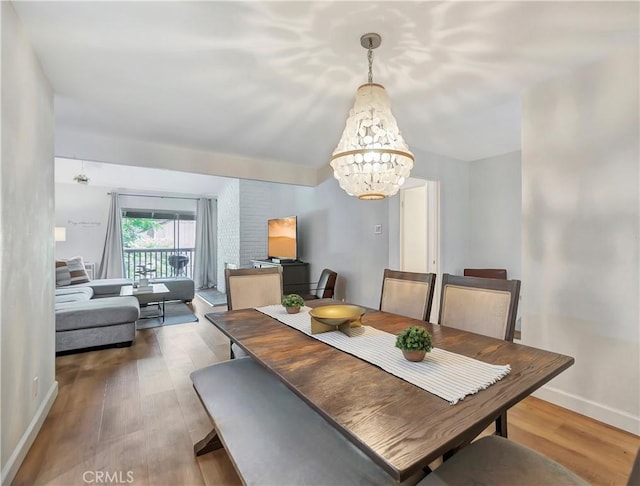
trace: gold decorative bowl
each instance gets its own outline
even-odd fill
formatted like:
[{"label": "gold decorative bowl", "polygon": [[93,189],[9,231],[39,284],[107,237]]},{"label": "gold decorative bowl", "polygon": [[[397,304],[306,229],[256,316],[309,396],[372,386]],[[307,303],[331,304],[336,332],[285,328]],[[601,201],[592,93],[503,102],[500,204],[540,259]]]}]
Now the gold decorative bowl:
[{"label": "gold decorative bowl", "polygon": [[348,305],[330,305],[313,308],[309,312],[310,316],[325,324],[335,326],[360,319],[360,318],[366,311],[362,308],[355,305]]},{"label": "gold decorative bowl", "polygon": [[316,334],[338,330],[350,336],[355,335],[351,328],[359,328],[361,325],[361,318],[365,312],[363,308],[353,305],[330,305],[310,309],[309,314],[311,317],[311,330],[312,334]]}]

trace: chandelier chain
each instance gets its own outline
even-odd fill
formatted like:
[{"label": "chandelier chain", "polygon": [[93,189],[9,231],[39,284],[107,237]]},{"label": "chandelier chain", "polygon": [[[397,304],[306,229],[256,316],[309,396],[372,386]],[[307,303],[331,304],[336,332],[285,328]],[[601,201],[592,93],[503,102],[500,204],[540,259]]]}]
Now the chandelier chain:
[{"label": "chandelier chain", "polygon": [[373,79],[372,69],[373,61],[373,52],[372,41],[373,40],[369,39],[369,46],[367,55],[368,61],[368,83],[372,85]]}]

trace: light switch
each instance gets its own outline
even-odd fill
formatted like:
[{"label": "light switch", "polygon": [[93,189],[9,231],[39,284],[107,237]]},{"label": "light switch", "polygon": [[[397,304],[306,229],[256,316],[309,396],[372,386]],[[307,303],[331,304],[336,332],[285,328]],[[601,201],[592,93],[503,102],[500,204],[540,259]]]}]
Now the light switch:
[{"label": "light switch", "polygon": [[374,233],[377,234],[381,234],[382,232],[382,225],[380,224],[376,224],[374,227]]}]

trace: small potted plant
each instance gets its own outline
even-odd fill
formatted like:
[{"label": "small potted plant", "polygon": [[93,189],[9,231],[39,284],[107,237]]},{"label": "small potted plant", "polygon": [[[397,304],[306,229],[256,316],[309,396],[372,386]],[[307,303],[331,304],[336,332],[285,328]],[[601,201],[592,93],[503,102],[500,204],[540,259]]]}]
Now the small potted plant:
[{"label": "small potted plant", "polygon": [[432,348],[431,336],[425,327],[419,326],[412,326],[401,332],[397,337],[395,346],[400,349],[401,349],[405,358],[410,361],[418,362],[423,360],[427,352],[429,352]]},{"label": "small potted plant", "polygon": [[283,299],[282,304],[286,309],[287,313],[292,314],[299,313],[300,307],[304,306],[304,301],[302,297],[296,294],[289,294]]},{"label": "small potted plant", "polygon": [[144,265],[137,265],[136,268],[135,274],[140,276],[138,283],[134,287],[146,288],[150,286],[149,279],[148,275],[155,273],[156,271],[154,267],[150,265],[142,264]]}]

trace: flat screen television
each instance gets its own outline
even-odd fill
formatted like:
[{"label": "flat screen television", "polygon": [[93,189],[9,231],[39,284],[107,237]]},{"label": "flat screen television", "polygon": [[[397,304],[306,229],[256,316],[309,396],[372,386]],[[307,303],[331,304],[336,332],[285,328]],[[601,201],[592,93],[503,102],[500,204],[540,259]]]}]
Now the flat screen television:
[{"label": "flat screen television", "polygon": [[297,216],[290,217],[272,219],[268,220],[268,257],[272,259],[287,260],[297,260]]}]

